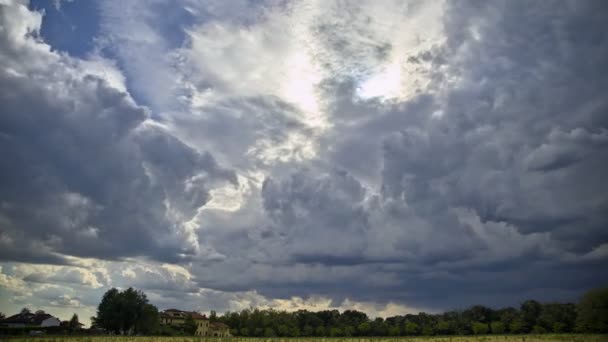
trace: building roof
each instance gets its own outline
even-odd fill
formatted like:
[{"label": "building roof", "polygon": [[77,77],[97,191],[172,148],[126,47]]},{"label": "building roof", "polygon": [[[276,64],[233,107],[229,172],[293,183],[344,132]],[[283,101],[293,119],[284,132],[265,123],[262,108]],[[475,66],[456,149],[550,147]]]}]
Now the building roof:
[{"label": "building roof", "polygon": [[229,326],[221,322],[212,322],[214,323],[210,323],[210,327],[213,329],[229,329]]},{"label": "building roof", "polygon": [[8,324],[9,323],[17,324],[32,325],[39,325],[45,320],[51,318],[56,318],[50,314],[44,313],[20,313],[15,315],[14,315],[0,321],[2,323]]},{"label": "building roof", "polygon": [[206,316],[194,311],[184,311],[176,309],[169,309],[165,310],[160,313],[160,317],[166,318],[183,317],[187,317],[189,314],[195,320],[207,320]]}]

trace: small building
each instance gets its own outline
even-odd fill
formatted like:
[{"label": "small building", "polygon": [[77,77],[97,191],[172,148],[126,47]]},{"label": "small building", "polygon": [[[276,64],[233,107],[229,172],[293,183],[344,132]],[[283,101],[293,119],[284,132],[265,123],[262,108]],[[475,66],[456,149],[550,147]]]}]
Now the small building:
[{"label": "small building", "polygon": [[183,329],[184,324],[187,317],[191,316],[195,322],[197,327],[195,334],[197,336],[208,336],[209,326],[209,321],[206,316],[196,312],[191,312],[174,309],[170,309],[160,312],[160,324],[175,327],[179,329]]},{"label": "small building", "polygon": [[192,312],[173,309],[170,309],[160,312],[160,325],[171,326],[181,330],[183,328],[185,321],[188,316],[192,316],[192,317],[196,324],[197,328],[195,332],[195,336],[209,336],[226,337],[230,336],[230,329],[228,325],[220,322],[213,322],[212,324],[206,316],[196,312]]},{"label": "small building", "polygon": [[5,319],[0,321],[0,325],[8,327],[47,327],[60,326],[61,322],[59,319],[53,316],[42,311],[38,311],[35,313],[27,312],[23,312],[9,317]]},{"label": "small building", "polygon": [[214,322],[210,323],[209,335],[207,336],[222,337],[230,337],[230,330],[229,326],[223,323],[219,322]]}]

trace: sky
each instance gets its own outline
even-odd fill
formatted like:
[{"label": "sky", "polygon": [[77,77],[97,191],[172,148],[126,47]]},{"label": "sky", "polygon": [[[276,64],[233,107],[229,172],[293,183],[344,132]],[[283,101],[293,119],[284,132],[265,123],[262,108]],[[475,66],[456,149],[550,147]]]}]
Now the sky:
[{"label": "sky", "polygon": [[608,3],[601,0],[394,1],[390,0],[333,1],[251,0],[50,1],[0,0],[0,311],[10,315],[25,307],[45,310],[65,320],[76,312],[87,324],[104,292],[112,287],[141,289],[159,309],[175,308],[219,313],[254,307],[287,310],[357,309],[373,317],[461,309],[477,303],[492,307],[517,306],[525,300],[576,302],[587,289],[608,285],[608,63]]}]

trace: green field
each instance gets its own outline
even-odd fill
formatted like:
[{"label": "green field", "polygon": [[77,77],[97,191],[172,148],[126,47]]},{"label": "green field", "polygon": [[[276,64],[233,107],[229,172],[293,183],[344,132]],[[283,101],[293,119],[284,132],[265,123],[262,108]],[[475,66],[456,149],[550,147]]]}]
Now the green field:
[{"label": "green field", "polygon": [[[158,342],[409,342],[464,342],[468,341],[479,342],[554,342],[608,342],[608,335],[572,334],[562,334],[556,335],[547,334],[543,335],[506,335],[502,336],[498,335],[486,336],[449,336],[441,337],[437,336],[425,337],[398,337],[392,338],[388,337],[368,338],[256,338],[242,338],[238,337],[230,338],[171,337],[136,337],[114,336],[83,336],[73,337],[49,336],[27,337],[11,337],[9,341],[30,342],[143,342],[147,341]],[[8,339],[5,337],[0,337],[0,342]]]}]

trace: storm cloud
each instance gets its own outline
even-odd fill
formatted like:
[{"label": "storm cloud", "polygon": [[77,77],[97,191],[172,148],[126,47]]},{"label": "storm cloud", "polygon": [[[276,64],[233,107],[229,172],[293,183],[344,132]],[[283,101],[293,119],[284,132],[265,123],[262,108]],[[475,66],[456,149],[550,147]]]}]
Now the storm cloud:
[{"label": "storm cloud", "polygon": [[99,20],[93,49],[86,57],[53,48],[53,34],[41,24],[56,19],[58,9],[41,12],[39,2],[0,4],[0,222],[0,290],[13,294],[15,300],[0,302],[2,310],[29,303],[91,311],[101,293],[110,286],[136,286],[145,290],[155,304],[202,310],[237,310],[252,305],[285,309],[358,308],[378,315],[457,308],[478,303],[491,306],[516,305],[530,296],[541,300],[576,300],[585,289],[608,283],[601,270],[608,257],[608,186],[604,179],[608,169],[608,73],[608,7],[601,1],[350,2],[175,2],[97,2]]}]

